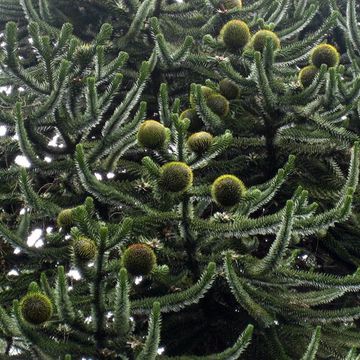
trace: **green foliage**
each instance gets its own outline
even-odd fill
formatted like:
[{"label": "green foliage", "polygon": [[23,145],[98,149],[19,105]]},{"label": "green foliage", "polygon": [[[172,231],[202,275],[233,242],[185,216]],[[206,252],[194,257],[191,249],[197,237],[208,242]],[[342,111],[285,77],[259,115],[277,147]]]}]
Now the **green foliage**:
[{"label": "green foliage", "polygon": [[[216,94],[216,91],[213,89],[207,86],[201,86],[200,90],[205,99],[207,99],[212,95]],[[194,108],[196,104],[195,101],[195,100],[193,95],[191,91],[189,99],[190,105]],[[185,116],[185,115],[183,112],[182,115],[183,119]],[[193,114],[189,115],[192,116]]]},{"label": "green foliage", "polygon": [[320,340],[321,327],[319,325],[312,336],[311,340],[305,353],[301,360],[312,360],[316,359],[316,354],[319,346]]}]

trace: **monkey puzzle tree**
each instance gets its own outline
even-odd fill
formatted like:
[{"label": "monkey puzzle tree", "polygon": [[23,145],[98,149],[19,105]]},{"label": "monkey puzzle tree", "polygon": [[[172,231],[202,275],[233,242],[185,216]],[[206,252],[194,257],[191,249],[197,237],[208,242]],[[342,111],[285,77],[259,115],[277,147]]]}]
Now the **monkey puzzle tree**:
[{"label": "monkey puzzle tree", "polygon": [[[0,96],[0,125],[5,136],[0,137],[0,207],[1,270],[0,347],[4,359],[268,359],[357,358],[356,350],[360,345],[357,321],[360,311],[356,294],[360,288],[358,237],[358,212],[359,140],[356,122],[359,116],[358,31],[355,1],[350,1],[345,15],[343,3],[317,1],[261,0],[248,2],[207,0],[176,2],[153,0],[98,1],[0,0],[1,51],[0,56],[0,84],[5,90]],[[347,56],[333,34],[342,30]]]}]

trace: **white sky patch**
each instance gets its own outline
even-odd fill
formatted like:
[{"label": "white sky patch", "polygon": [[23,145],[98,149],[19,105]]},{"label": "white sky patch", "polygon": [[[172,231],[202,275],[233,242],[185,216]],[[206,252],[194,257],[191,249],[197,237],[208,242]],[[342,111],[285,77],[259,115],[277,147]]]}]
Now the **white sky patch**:
[{"label": "white sky patch", "polygon": [[21,354],[21,350],[19,349],[14,348],[16,347],[11,347],[9,353],[9,355],[19,355]]},{"label": "white sky patch", "polygon": [[171,146],[170,144],[168,151],[170,154],[174,154],[176,151],[176,146],[172,144]]},{"label": "white sky patch", "polygon": [[16,164],[22,167],[29,168],[31,165],[30,161],[24,156],[22,155],[18,155],[17,157],[16,155],[15,162]]},{"label": "white sky patch", "polygon": [[50,163],[52,160],[52,158],[48,156],[45,156],[44,161],[48,163]]},{"label": "white sky patch", "polygon": [[109,319],[110,318],[114,315],[113,312],[109,311],[111,312],[106,313],[106,317]]},{"label": "white sky patch", "polygon": [[43,245],[43,241],[41,240],[40,239],[43,233],[42,229],[38,228],[36,229],[34,229],[27,239],[27,245],[30,247],[34,247],[32,246],[39,247]]},{"label": "white sky patch", "polygon": [[17,246],[14,250],[14,254],[18,254],[21,253],[21,249],[18,247]]},{"label": "white sky patch", "polygon": [[83,278],[82,277],[80,273],[77,269],[71,269],[67,274],[67,276],[75,280],[79,280]]},{"label": "white sky patch", "polygon": [[159,355],[162,355],[164,353],[165,349],[164,347],[159,347],[157,351],[158,356]]},{"label": "white sky patch", "polygon": [[46,233],[49,234],[53,231],[53,227],[47,227],[46,229]]},{"label": "white sky patch", "polygon": [[5,136],[7,132],[7,130],[6,126],[2,125],[0,127],[0,137]]},{"label": "white sky patch", "polygon": [[50,146],[57,147],[57,141],[59,137],[59,135],[55,135],[49,142],[48,145]]},{"label": "white sky patch", "polygon": [[0,86],[0,92],[5,92],[8,96],[11,92],[11,87],[7,86]]},{"label": "white sky patch", "polygon": [[110,173],[106,173],[108,174],[106,175],[108,179],[111,179],[115,177],[115,174],[112,172],[108,172]]},{"label": "white sky patch", "polygon": [[57,135],[54,135],[52,139],[48,142],[48,145],[54,147],[63,148],[64,146],[65,145],[59,142],[60,135],[59,134],[55,134]]},{"label": "white sky patch", "polygon": [[19,276],[19,272],[17,270],[13,269],[6,274],[9,276]]},{"label": "white sky patch", "polygon": [[143,278],[142,276],[139,276],[135,277],[134,281],[136,285],[140,284],[142,282]]},{"label": "white sky patch", "polygon": [[98,181],[99,179],[99,181],[102,180],[102,175],[98,173],[94,173],[94,174]]},{"label": "white sky patch", "polygon": [[42,247],[44,245],[44,241],[41,239],[40,239],[35,243],[35,247],[38,248]]}]

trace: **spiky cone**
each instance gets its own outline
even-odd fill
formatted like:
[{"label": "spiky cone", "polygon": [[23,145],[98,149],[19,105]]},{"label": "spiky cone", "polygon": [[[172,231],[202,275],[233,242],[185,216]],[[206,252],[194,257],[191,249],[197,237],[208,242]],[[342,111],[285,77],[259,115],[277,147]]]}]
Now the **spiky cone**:
[{"label": "spiky cone", "polygon": [[219,82],[219,86],[220,94],[224,96],[225,98],[229,100],[233,100],[239,97],[240,95],[240,87],[231,80],[226,78],[224,78]]},{"label": "spiky cone", "polygon": [[221,4],[226,10],[230,10],[236,8],[241,9],[242,7],[242,0],[223,0],[221,3]]},{"label": "spiky cone", "polygon": [[311,63],[318,68],[320,68],[323,63],[329,67],[334,67],[338,65],[340,61],[340,55],[336,48],[333,46],[329,44],[321,44],[316,46],[313,50],[311,54]]},{"label": "spiky cone", "polygon": [[79,259],[83,261],[87,261],[92,260],[95,256],[97,252],[97,248],[96,244],[93,240],[88,238],[84,236],[80,236],[80,237],[74,240],[73,243],[73,249],[75,256]]},{"label": "spiky cone", "polygon": [[216,114],[220,117],[225,117],[229,112],[229,101],[223,96],[219,94],[218,94],[210,96],[207,100],[207,106]]},{"label": "spiky cone", "polygon": [[212,197],[217,204],[226,208],[230,208],[234,206],[240,202],[246,192],[246,188],[244,184],[240,179],[233,175],[226,174],[219,177],[214,181],[212,185],[211,190]]},{"label": "spiky cone", "polygon": [[153,120],[145,120],[139,128],[137,136],[138,142],[142,147],[152,149],[158,149],[162,147],[166,140],[166,128],[162,124],[157,121]]},{"label": "spiky cone", "polygon": [[138,243],[129,246],[125,251],[122,258],[122,264],[131,275],[136,276],[145,276],[150,274],[154,268],[156,264],[156,256],[154,252],[151,247],[145,244]]},{"label": "spiky cone", "polygon": [[180,118],[181,120],[187,118],[190,120],[190,125],[188,129],[188,130],[190,133],[198,131],[202,129],[204,125],[201,119],[196,112],[196,110],[191,108],[185,110],[180,114]]},{"label": "spiky cone", "polygon": [[51,318],[53,310],[52,304],[49,298],[45,295],[41,293],[37,292],[32,292],[25,295],[20,301],[20,310],[23,318],[29,323],[35,325],[39,325],[47,321]]},{"label": "spiky cone", "polygon": [[74,223],[73,209],[64,209],[58,214],[57,219],[57,224],[59,228],[62,228],[69,229]]},{"label": "spiky cone", "polygon": [[187,145],[191,151],[197,154],[202,154],[206,152],[209,149],[213,142],[213,137],[210,133],[202,131],[203,132],[198,132],[193,134],[189,137],[187,141]]},{"label": "spiky cone", "polygon": [[312,81],[313,82],[319,71],[317,67],[313,65],[309,65],[305,67],[299,72],[299,74],[298,78],[303,87],[305,88],[311,85]]},{"label": "spiky cone", "polygon": [[253,36],[252,41],[252,46],[255,51],[263,52],[264,49],[266,44],[267,39],[270,38],[272,42],[274,50],[276,50],[280,48],[281,47],[281,43],[279,37],[273,32],[269,30],[260,30]]},{"label": "spiky cone", "polygon": [[161,167],[161,174],[159,180],[159,184],[160,188],[168,192],[175,193],[180,193],[186,191],[192,185],[193,179],[193,173],[190,167],[186,164],[182,162],[169,162]]},{"label": "spiky cone", "polygon": [[250,40],[251,36],[250,31],[248,25],[244,21],[238,20],[231,20],[224,25],[220,32],[220,37],[227,48],[233,50],[239,50],[245,47],[245,46]]},{"label": "spiky cone", "polygon": [[[216,91],[211,88],[207,86],[201,86],[201,91],[206,100],[207,99],[212,95],[217,93],[216,92]],[[189,101],[192,108],[195,108],[196,104],[195,100],[192,94],[190,94],[190,96]]]}]

